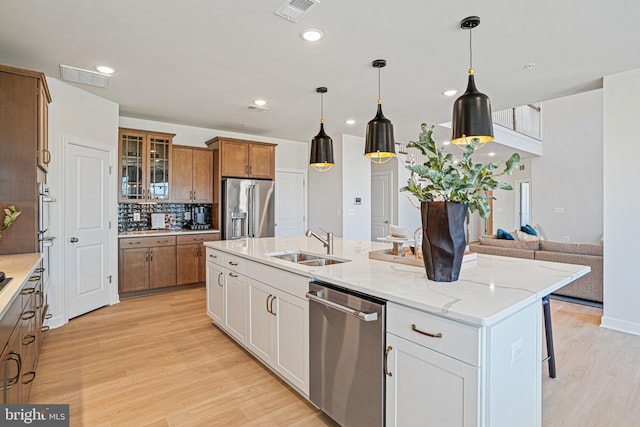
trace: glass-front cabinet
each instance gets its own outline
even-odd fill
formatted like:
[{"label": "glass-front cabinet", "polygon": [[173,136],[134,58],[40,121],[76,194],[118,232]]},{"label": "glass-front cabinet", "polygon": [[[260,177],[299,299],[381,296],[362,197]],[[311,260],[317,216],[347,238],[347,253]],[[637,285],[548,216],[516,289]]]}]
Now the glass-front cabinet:
[{"label": "glass-front cabinet", "polygon": [[167,134],[120,128],[119,133],[120,173],[120,181],[119,202],[158,202],[169,201],[170,195],[169,181],[172,141],[174,134]]}]

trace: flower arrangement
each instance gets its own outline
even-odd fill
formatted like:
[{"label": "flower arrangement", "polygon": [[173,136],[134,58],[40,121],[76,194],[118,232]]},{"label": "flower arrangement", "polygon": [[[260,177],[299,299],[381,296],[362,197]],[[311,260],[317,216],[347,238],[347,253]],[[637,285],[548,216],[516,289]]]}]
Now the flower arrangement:
[{"label": "flower arrangement", "polygon": [[[5,217],[1,227],[0,225],[0,231],[3,231],[7,229],[17,218],[21,213],[21,211],[17,211],[14,205],[11,205],[4,209]],[[0,240],[2,236],[0,233]]]}]

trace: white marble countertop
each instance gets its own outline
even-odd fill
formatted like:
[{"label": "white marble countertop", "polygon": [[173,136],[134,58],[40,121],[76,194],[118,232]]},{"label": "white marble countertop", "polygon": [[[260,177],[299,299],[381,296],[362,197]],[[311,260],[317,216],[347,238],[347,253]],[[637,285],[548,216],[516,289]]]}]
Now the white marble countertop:
[{"label": "white marble countertop", "polygon": [[118,238],[130,238],[134,237],[157,236],[169,236],[173,235],[194,234],[209,234],[213,233],[215,234],[220,233],[220,230],[209,229],[203,230],[192,230],[188,229],[172,230],[169,229],[165,230],[154,229],[150,230],[128,231],[118,233]]},{"label": "white marble countertop", "polygon": [[320,254],[327,254],[320,241],[314,238],[297,236],[206,242],[206,246],[217,249],[269,265],[381,298],[426,312],[480,326],[492,325],[591,271],[589,266],[584,266],[478,254],[477,260],[464,263],[458,282],[442,283],[427,280],[424,268],[370,259],[367,254],[371,251],[389,248],[390,244],[334,238],[334,257],[345,258],[352,261],[320,267],[310,267],[264,255],[269,253],[298,250]]},{"label": "white marble countertop", "polygon": [[25,253],[27,254],[5,255],[0,255],[0,271],[4,271],[7,277],[12,277],[13,279],[5,288],[0,291],[0,317],[4,316],[6,310],[15,298],[24,281],[28,279],[33,273],[39,262],[42,257],[42,253]]}]

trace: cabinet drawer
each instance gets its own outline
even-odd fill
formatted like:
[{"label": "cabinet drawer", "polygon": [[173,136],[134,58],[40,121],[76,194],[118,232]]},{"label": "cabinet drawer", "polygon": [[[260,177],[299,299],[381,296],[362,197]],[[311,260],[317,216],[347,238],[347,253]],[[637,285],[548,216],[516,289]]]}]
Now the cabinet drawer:
[{"label": "cabinet drawer", "polygon": [[249,262],[246,272],[247,276],[259,281],[279,290],[302,299],[307,305],[306,294],[309,290],[309,278],[282,270],[256,262]]},{"label": "cabinet drawer", "polygon": [[224,262],[223,266],[228,269],[243,275],[246,275],[247,265],[251,262],[244,258],[235,256],[224,252]]},{"label": "cabinet drawer", "polygon": [[[415,343],[439,352],[475,366],[479,366],[480,329],[474,327],[392,303],[387,303],[387,331]],[[435,335],[441,334],[439,337],[428,336],[423,333]]]},{"label": "cabinet drawer", "polygon": [[215,241],[219,240],[219,233],[209,233],[207,234],[194,234],[182,235],[176,236],[176,240],[178,245],[189,244],[194,244],[206,242],[211,241]]},{"label": "cabinet drawer", "polygon": [[119,239],[119,248],[122,249],[133,248],[148,247],[171,246],[176,244],[176,236],[156,236],[154,237],[145,237],[127,238]]},{"label": "cabinet drawer", "polygon": [[206,261],[212,263],[216,264],[216,265],[224,267],[224,253],[220,251],[210,248],[206,248]]}]

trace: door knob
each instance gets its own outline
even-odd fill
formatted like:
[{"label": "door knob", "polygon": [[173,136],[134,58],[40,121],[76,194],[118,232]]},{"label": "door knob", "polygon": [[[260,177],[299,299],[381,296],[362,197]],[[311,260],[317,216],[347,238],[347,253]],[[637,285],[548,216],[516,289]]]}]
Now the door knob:
[{"label": "door knob", "polygon": [[390,222],[387,220],[385,220],[384,223],[387,224]]},{"label": "door knob", "polygon": [[78,242],[78,238],[74,237],[71,237],[70,240],[71,243],[75,243]]}]

